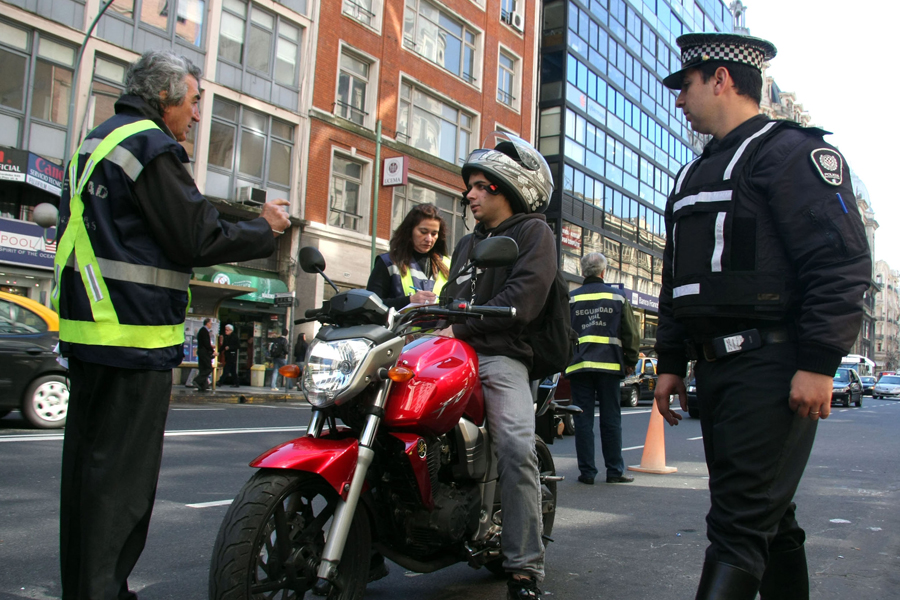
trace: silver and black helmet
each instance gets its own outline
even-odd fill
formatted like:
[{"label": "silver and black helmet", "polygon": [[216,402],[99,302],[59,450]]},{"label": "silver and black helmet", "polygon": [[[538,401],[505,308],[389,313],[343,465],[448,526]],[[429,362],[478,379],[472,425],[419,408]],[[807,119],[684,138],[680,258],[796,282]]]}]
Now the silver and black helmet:
[{"label": "silver and black helmet", "polygon": [[[474,171],[482,171],[491,182],[496,184],[511,203],[514,212],[543,212],[548,205],[554,189],[552,175],[547,161],[531,144],[519,137],[506,132],[494,131],[486,139],[483,148],[473,151],[468,157],[462,169],[462,177],[467,187],[470,174]],[[497,144],[490,144],[492,139],[496,140]]]}]

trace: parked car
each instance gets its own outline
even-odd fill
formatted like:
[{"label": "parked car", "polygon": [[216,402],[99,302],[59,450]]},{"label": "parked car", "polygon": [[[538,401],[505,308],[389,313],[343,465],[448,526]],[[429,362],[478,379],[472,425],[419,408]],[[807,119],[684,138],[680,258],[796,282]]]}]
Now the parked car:
[{"label": "parked car", "polygon": [[863,386],[863,395],[873,395],[874,387],[876,383],[876,378],[873,376],[860,376]]},{"label": "parked car", "polygon": [[892,375],[883,375],[877,382],[873,390],[873,397],[877,399],[884,398],[895,398],[900,397],[900,376],[891,374]]},{"label": "parked car", "polygon": [[688,374],[684,381],[686,389],[687,397],[688,413],[691,418],[699,418],[700,414],[700,410],[699,401],[697,395],[696,379],[694,371],[694,362],[691,362],[688,370]]},{"label": "parked car", "polygon": [[25,419],[33,426],[39,428],[56,428],[65,426],[69,394],[65,369],[57,362],[54,350],[58,341],[59,320],[57,314],[36,301],[9,293],[0,292],[0,418],[14,409],[20,409]]},{"label": "parked car", "polygon": [[833,391],[831,404],[840,403],[845,407],[849,407],[852,401],[858,408],[862,406],[863,387],[860,377],[854,369],[842,367],[837,369],[833,381]]},{"label": "parked car", "polygon": [[658,377],[656,367],[657,359],[653,358],[639,357],[633,374],[623,379],[620,384],[621,400],[622,406],[636,407],[641,400],[648,400],[652,402]]}]

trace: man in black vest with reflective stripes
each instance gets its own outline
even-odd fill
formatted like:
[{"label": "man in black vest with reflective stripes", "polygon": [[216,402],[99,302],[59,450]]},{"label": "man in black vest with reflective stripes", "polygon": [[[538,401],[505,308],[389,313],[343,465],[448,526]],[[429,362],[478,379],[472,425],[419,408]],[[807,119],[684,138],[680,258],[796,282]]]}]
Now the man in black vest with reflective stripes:
[{"label": "man in black vest with reflective stripes", "polygon": [[680,92],[676,102],[695,132],[712,135],[701,156],[680,170],[667,204],[665,246],[657,344],[659,378],[654,398],[664,418],[674,426],[682,416],[669,410],[669,394],[679,394],[683,411],[687,409],[683,379],[689,359],[697,359],[695,371],[711,498],[707,522],[708,548],[696,598],[756,599],[757,591],[763,600],[809,598],[809,585],[804,546],[805,534],[796,519],[793,498],[810,454],[818,421],[829,416],[833,374],[859,333],[863,310],[862,299],[871,279],[871,257],[851,184],[850,171],[839,151],[822,140],[826,132],[783,121],[771,121],[759,113],[762,64],[776,55],[772,43],[747,36],[702,33],[679,36],[683,68],[664,79],[665,85]]},{"label": "man in black vest with reflective stripes", "polygon": [[570,293],[571,324],[578,337],[578,347],[565,375],[570,381],[573,402],[583,410],[575,416],[576,453],[579,472],[578,482],[592,485],[598,472],[595,462],[593,423],[595,405],[599,406],[599,422],[602,452],[606,468],[605,477],[607,483],[630,483],[634,478],[625,475],[622,451],[620,379],[633,372],[639,356],[640,339],[631,308],[621,289],[610,286],[603,281],[608,261],[604,255],[595,252],[584,255],[581,260],[583,286]]},{"label": "man in black vest with reflective stripes", "polygon": [[126,582],[144,547],[155,496],[174,367],[182,361],[185,318],[192,267],[267,257],[275,251],[275,238],[290,226],[285,199],[264,205],[259,218],[234,224],[224,220],[194,185],[187,153],[181,145],[192,125],[199,120],[200,70],[185,58],[168,51],[150,51],[128,68],[125,90],[115,105],[116,114],[88,134],[67,170],[60,203],[60,227],[52,300],[60,312],[60,347],[69,364],[70,395],[62,461],[60,533],[62,599],[125,600],[136,598]]}]

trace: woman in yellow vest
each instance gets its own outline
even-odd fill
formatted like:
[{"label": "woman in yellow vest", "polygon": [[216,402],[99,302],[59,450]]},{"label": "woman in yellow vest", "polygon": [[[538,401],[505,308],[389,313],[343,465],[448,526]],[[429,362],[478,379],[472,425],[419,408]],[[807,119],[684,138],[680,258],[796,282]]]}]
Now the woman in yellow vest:
[{"label": "woman in yellow vest", "polygon": [[368,281],[366,289],[379,295],[386,305],[399,310],[410,303],[435,303],[449,273],[450,259],[447,255],[447,226],[434,204],[419,204],[412,208],[390,239],[390,252],[378,256]]}]

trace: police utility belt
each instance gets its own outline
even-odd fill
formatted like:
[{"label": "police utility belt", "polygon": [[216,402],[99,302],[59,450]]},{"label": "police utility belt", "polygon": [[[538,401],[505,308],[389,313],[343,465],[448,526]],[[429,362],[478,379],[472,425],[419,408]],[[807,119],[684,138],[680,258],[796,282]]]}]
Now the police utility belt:
[{"label": "police utility belt", "polygon": [[710,362],[759,348],[765,345],[784,343],[796,340],[796,336],[791,329],[784,327],[779,328],[751,329],[722,336],[698,340],[686,340],[687,355],[690,360],[697,360],[701,357]]}]

